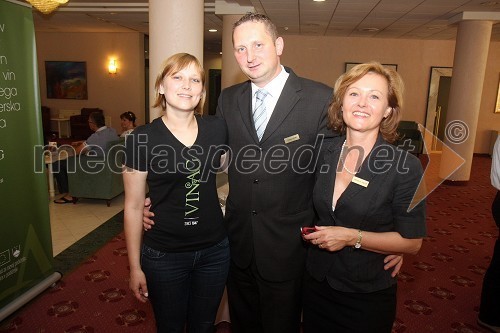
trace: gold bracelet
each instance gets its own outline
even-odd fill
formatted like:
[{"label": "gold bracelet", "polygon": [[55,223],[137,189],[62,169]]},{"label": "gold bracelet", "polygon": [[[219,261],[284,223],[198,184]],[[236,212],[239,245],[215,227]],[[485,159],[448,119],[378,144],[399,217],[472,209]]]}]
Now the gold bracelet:
[{"label": "gold bracelet", "polygon": [[358,230],[358,237],[356,243],[354,244],[354,248],[357,249],[361,248],[362,236],[362,231],[360,230]]}]

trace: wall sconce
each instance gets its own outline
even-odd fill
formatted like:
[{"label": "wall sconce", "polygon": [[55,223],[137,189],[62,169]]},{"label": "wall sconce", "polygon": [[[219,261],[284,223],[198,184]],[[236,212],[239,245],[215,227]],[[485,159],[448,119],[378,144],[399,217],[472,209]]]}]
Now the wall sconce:
[{"label": "wall sconce", "polygon": [[117,63],[115,59],[113,59],[109,61],[108,68],[108,73],[111,74],[116,74],[117,72]]}]

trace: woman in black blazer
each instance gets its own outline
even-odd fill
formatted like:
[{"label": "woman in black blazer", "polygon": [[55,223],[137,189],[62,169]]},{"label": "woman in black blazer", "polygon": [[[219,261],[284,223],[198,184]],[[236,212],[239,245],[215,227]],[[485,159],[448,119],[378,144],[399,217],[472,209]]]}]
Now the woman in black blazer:
[{"label": "woman in black blazer", "polygon": [[329,109],[329,124],[332,130],[338,131],[344,135],[325,142],[320,152],[313,198],[318,218],[316,231],[302,237],[311,244],[307,260],[307,275],[304,290],[304,329],[306,333],[337,332],[391,332],[396,310],[396,286],[397,278],[384,268],[384,259],[387,254],[418,253],[425,235],[425,201],[413,202],[413,200],[423,174],[421,163],[416,157],[392,145],[397,136],[396,129],[401,116],[403,82],[396,72],[375,62],[357,65],[336,81],[334,97]]}]

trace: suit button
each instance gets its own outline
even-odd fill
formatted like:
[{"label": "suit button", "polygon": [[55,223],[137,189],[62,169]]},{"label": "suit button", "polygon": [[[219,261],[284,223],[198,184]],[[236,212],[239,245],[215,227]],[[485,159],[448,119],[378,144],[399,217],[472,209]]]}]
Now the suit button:
[{"label": "suit button", "polygon": [[260,183],[259,182],[259,180],[258,179],[254,179],[253,183],[256,184]]},{"label": "suit button", "polygon": [[257,211],[253,210],[252,213],[252,215],[257,215]]}]

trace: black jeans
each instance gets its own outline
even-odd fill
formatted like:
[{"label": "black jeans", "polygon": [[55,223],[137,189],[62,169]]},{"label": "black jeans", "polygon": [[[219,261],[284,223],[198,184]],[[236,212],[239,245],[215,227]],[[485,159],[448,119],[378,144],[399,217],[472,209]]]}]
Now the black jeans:
[{"label": "black jeans", "polygon": [[192,252],[170,253],[162,252],[143,245],[141,260],[141,265],[146,277],[150,302],[154,311],[157,328],[157,332],[182,333],[186,324],[188,333],[214,333],[214,323],[219,305],[223,294],[229,268],[230,258],[229,242],[226,238],[217,244],[208,248]]}]

